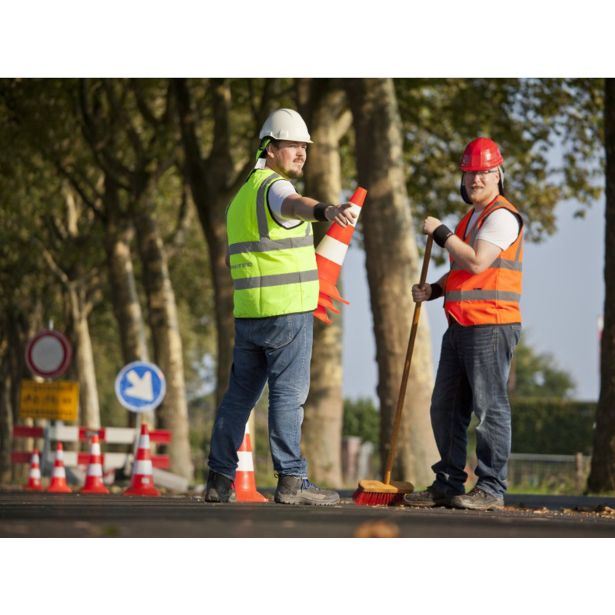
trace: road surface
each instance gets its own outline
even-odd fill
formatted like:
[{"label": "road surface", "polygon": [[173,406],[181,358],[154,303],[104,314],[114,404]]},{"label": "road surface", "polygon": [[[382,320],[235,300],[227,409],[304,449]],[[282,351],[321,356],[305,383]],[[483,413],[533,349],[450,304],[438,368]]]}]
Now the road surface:
[{"label": "road surface", "polygon": [[208,504],[199,496],[127,497],[120,495],[91,495],[12,492],[0,494],[0,537],[211,537],[234,538],[263,537],[352,537],[360,536],[415,537],[615,537],[615,503],[614,499],[566,498],[535,496],[509,496],[504,510],[482,512],[444,509],[412,509],[404,507],[371,507],[355,505],[345,492],[340,505],[331,507],[287,506],[273,503],[261,504],[236,503],[228,504]]}]

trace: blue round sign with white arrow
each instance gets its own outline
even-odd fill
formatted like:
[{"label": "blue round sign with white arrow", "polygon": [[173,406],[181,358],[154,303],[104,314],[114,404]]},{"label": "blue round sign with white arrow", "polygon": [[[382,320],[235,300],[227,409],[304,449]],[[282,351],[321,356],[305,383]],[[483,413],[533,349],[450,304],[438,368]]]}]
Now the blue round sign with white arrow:
[{"label": "blue round sign with white arrow", "polygon": [[162,401],[166,392],[166,382],[162,371],[154,364],[142,361],[135,361],[124,366],[117,375],[115,382],[115,393],[121,405],[133,412],[146,412],[154,410]]}]

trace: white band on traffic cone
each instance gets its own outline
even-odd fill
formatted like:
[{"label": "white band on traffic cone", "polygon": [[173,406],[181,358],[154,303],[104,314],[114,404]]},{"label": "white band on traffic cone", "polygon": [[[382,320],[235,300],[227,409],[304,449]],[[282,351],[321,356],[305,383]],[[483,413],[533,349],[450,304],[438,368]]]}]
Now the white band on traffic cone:
[{"label": "white band on traffic cone", "polygon": [[133,474],[138,475],[152,475],[152,464],[151,460],[137,460],[134,465]]},{"label": "white band on traffic cone", "polygon": [[102,477],[102,468],[100,464],[98,463],[92,463],[88,465],[87,472],[87,476],[89,476]]},{"label": "white band on traffic cone", "polygon": [[325,258],[341,266],[343,263],[349,246],[346,244],[330,236],[325,235],[319,244],[316,253]]},{"label": "white band on traffic cone", "polygon": [[237,471],[245,471],[254,472],[254,466],[252,452],[250,451],[237,451],[238,458],[238,462]]},{"label": "white band on traffic cone", "polygon": [[53,471],[52,477],[55,478],[64,478],[66,477],[65,470],[64,466],[54,466]]}]

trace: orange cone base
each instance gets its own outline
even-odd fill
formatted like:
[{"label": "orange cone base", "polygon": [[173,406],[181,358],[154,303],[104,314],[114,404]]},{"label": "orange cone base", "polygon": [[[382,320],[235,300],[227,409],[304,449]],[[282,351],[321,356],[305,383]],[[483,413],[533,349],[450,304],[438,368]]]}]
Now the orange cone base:
[{"label": "orange cone base", "polygon": [[235,486],[236,502],[255,502],[264,503],[269,501],[268,499],[257,491],[254,482],[254,472],[249,472],[237,471],[234,483]]},{"label": "orange cone base", "polygon": [[65,484],[61,484],[53,485],[53,484],[47,489],[47,493],[72,493],[72,490]]},{"label": "orange cone base", "polygon": [[160,492],[156,488],[152,486],[143,486],[139,487],[131,486],[124,491],[122,495],[131,496],[160,496]]},{"label": "orange cone base", "polygon": [[108,494],[111,492],[105,486],[101,484],[102,485],[93,485],[89,487],[84,487],[78,492],[85,494]]},{"label": "orange cone base", "polygon": [[264,496],[255,490],[254,492],[248,493],[236,494],[236,501],[239,502],[266,503],[270,501]]}]

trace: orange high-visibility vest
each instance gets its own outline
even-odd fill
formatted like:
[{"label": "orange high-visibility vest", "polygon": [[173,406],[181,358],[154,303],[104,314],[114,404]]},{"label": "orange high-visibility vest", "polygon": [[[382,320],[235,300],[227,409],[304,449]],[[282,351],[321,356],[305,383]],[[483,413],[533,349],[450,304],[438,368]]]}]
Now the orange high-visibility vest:
[{"label": "orange high-visibility vest", "polygon": [[523,223],[519,210],[500,194],[480,215],[469,235],[466,237],[467,227],[473,212],[472,208],[456,227],[455,234],[476,250],[477,234],[488,216],[498,209],[507,209],[518,217],[521,227],[517,238],[485,271],[479,274],[474,274],[464,269],[451,257],[451,268],[446,282],[444,308],[449,319],[453,318],[460,324],[464,326],[487,325],[521,323],[520,302],[522,289]]}]

